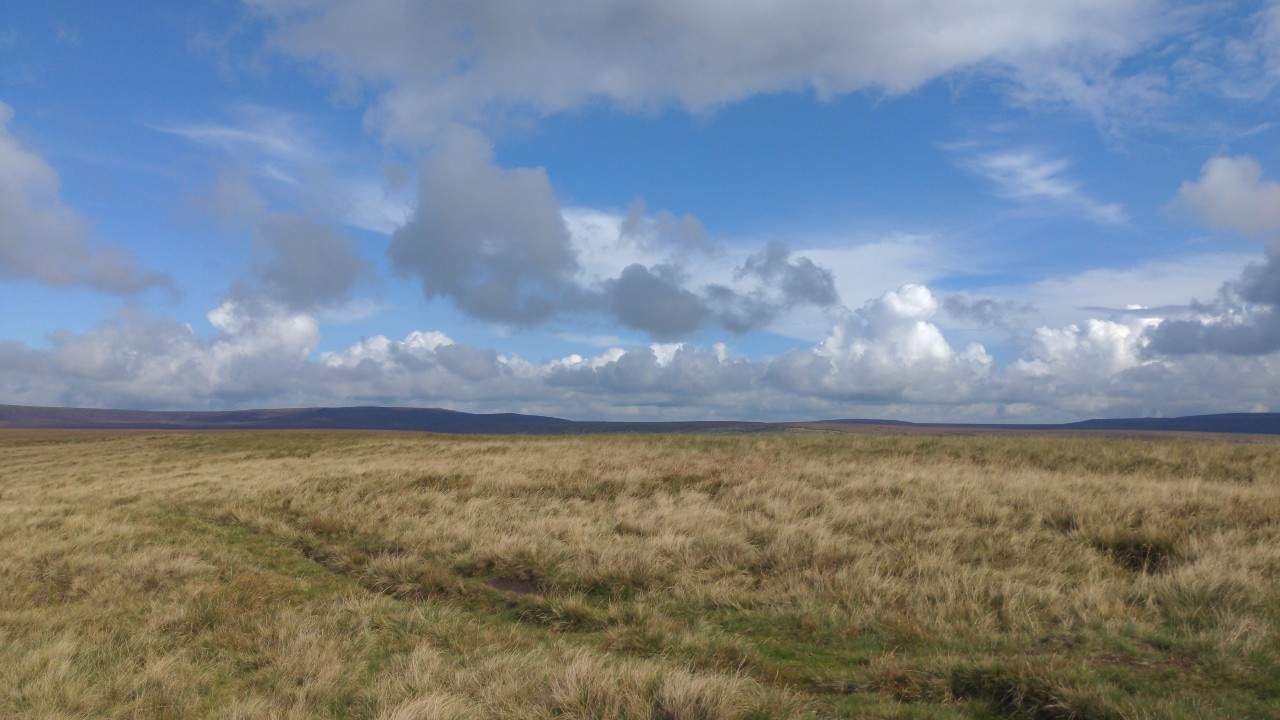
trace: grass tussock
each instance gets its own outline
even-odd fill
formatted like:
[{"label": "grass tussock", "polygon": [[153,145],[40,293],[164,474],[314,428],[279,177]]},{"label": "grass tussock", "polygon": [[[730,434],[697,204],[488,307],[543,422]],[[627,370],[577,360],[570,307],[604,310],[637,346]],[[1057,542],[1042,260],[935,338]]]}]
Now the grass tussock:
[{"label": "grass tussock", "polygon": [[1280,448],[1272,443],[1041,438],[846,436],[455,438],[383,433],[95,433],[22,431],[0,434],[0,717],[267,718],[640,718],[905,717],[1130,718],[1269,717],[1280,694]]}]

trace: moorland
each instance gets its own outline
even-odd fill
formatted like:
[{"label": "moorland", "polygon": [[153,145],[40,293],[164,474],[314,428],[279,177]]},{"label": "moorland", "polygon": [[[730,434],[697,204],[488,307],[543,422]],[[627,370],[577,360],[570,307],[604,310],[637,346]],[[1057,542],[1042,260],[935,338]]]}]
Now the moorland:
[{"label": "moorland", "polygon": [[1280,443],[1254,438],[841,434],[796,431],[767,435],[458,436],[355,431],[123,431],[9,430],[0,432],[0,717],[254,718],[1127,718],[1276,717],[1280,710]]}]

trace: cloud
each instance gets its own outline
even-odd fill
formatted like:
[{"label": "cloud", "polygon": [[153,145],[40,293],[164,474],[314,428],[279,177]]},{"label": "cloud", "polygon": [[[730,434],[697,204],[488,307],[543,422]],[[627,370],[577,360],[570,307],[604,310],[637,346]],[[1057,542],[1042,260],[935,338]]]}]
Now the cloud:
[{"label": "cloud", "polygon": [[1207,303],[1196,303],[1191,306],[1193,317],[1167,320],[1148,332],[1150,343],[1149,354],[1180,355],[1203,353],[1219,353],[1229,355],[1261,355],[1280,350],[1280,251],[1268,248],[1265,263],[1252,263],[1245,268],[1238,280],[1224,284],[1217,299]]},{"label": "cloud", "polygon": [[687,419],[705,418],[774,419],[869,417],[948,421],[1052,421],[1085,417],[1257,410],[1280,407],[1280,355],[1152,354],[1150,332],[1161,319],[1136,317],[1039,328],[1026,340],[1022,356],[1001,371],[980,344],[956,346],[934,322],[940,303],[927,287],[915,285],[888,292],[852,311],[832,310],[829,337],[816,345],[761,359],[738,358],[725,346],[678,343],[607,349],[592,357],[574,355],[539,363],[454,341],[439,331],[414,331],[399,341],[376,335],[338,351],[312,355],[320,339],[317,320],[263,297],[231,298],[207,315],[214,334],[203,338],[190,327],[127,308],[102,326],[81,335],[54,334],[49,350],[35,350],[15,342],[0,343],[0,403],[172,408],[381,404],[412,404],[469,410],[530,412],[580,418]]},{"label": "cloud", "polygon": [[[1054,404],[1076,415],[1095,416],[1129,406],[1135,393],[1128,385],[1126,374],[1151,362],[1143,357],[1143,347],[1147,342],[1143,331],[1159,321],[1131,318],[1123,322],[1093,319],[1079,325],[1074,324],[1060,328],[1043,327],[1036,329],[1026,347],[1027,357],[1015,361],[1006,371],[1007,395],[1038,404]],[[1157,395],[1149,394],[1141,399],[1153,406],[1158,406]],[[1147,387],[1148,393],[1159,390]]]},{"label": "cloud", "polygon": [[1244,235],[1270,238],[1264,262],[1248,264],[1238,278],[1224,283],[1213,301],[1192,303],[1188,317],[1171,318],[1148,332],[1150,354],[1179,355],[1214,353],[1242,356],[1268,354],[1280,349],[1280,183],[1263,179],[1261,166],[1251,158],[1215,157],[1206,162],[1197,181],[1182,183],[1173,205],[1189,210],[1210,227],[1225,229]]},{"label": "cloud", "polygon": [[681,285],[682,278],[678,269],[670,265],[658,265],[651,269],[637,263],[624,269],[620,276],[605,283],[603,290],[613,316],[625,326],[643,331],[658,339],[673,339],[691,334],[702,326],[710,313],[702,299]]},{"label": "cloud", "polygon": [[291,309],[308,310],[338,304],[346,300],[361,275],[368,269],[353,240],[333,227],[301,216],[285,213],[276,213],[267,218],[260,229],[259,243],[266,260],[259,274],[267,293]]},{"label": "cloud", "polygon": [[418,280],[426,298],[445,297],[472,317],[516,325],[532,325],[568,316],[599,313],[659,340],[677,340],[712,324],[739,333],[764,327],[790,308],[806,305],[824,307],[838,301],[832,274],[805,257],[793,258],[785,243],[773,242],[745,260],[726,282],[711,281],[686,271],[704,261],[724,265],[728,250],[708,241],[702,224],[690,214],[679,218],[668,212],[645,215],[643,200],[634,201],[624,217],[579,209],[561,210],[542,168],[504,168],[495,164],[489,144],[475,130],[455,129],[424,161],[419,171],[418,206],[410,220],[394,233],[386,251],[396,271]]},{"label": "cloud", "polygon": [[200,144],[215,147],[234,155],[240,155],[293,165],[308,165],[321,160],[321,153],[311,140],[312,132],[299,116],[256,106],[240,106],[235,113],[236,123],[225,123],[208,121],[157,126],[157,130],[182,137]]},{"label": "cloud", "polygon": [[1270,1],[1264,3],[1254,12],[1219,19],[1215,33],[1197,32],[1189,34],[1188,47],[1179,53],[1171,68],[1174,80],[1185,86],[1199,90],[1207,90],[1233,100],[1264,102],[1280,83],[1280,4]]},{"label": "cloud", "polygon": [[783,242],[772,241],[758,253],[748,258],[735,273],[735,279],[755,278],[765,285],[777,289],[780,296],[777,305],[785,307],[802,304],[824,307],[836,304],[839,300],[831,271],[820,267],[807,257],[799,257],[793,262],[789,261],[790,250]]},{"label": "cloud", "polygon": [[1011,329],[1013,318],[1035,312],[1036,308],[1031,304],[1007,299],[999,300],[991,298],[972,298],[961,295],[950,295],[943,299],[943,305],[948,315],[958,320],[975,322],[980,325],[1007,329]]},{"label": "cloud", "polygon": [[838,315],[827,338],[811,351],[791,351],[781,356],[770,368],[769,377],[788,390],[807,393],[827,394],[847,399],[882,402],[903,400],[914,402],[960,402],[971,398],[994,369],[993,361],[982,346],[973,343],[960,351],[952,347],[932,320],[939,306],[931,291],[920,285],[909,285],[865,303],[860,309]]},{"label": "cloud", "polygon": [[1132,316],[1140,308],[1147,308],[1145,317],[1163,317],[1186,311],[1190,299],[1214,297],[1224,283],[1238,277],[1241,267],[1256,258],[1256,254],[1237,252],[1200,252],[1192,255],[1141,262],[1129,267],[1091,269],[1082,272],[1015,285],[988,286],[981,289],[983,295],[999,302],[1030,305],[1035,308],[1017,318],[1016,329],[1029,331],[1038,326],[1060,327],[1081,324],[1093,317],[1113,320],[1115,315]]},{"label": "cloud", "polygon": [[619,276],[602,283],[602,293],[614,319],[628,327],[640,330],[659,340],[670,340],[687,336],[707,325],[713,324],[739,334],[766,327],[784,312],[798,306],[828,307],[839,302],[831,272],[802,257],[791,260],[789,247],[773,240],[757,253],[748,257],[732,274],[739,288],[711,282],[697,291],[689,289],[686,274],[674,264],[659,264],[649,267],[636,263],[626,267]]},{"label": "cloud", "polygon": [[1174,205],[1189,211],[1211,228],[1227,230],[1248,236],[1264,236],[1280,232],[1280,182],[1263,179],[1262,167],[1256,160],[1246,157],[1213,157],[1205,163],[1197,180],[1184,182],[1180,187]]},{"label": "cloud", "polygon": [[550,318],[572,293],[571,278],[578,268],[569,235],[544,170],[527,168],[507,169],[495,165],[489,144],[476,133],[459,129],[431,153],[421,166],[417,207],[409,221],[393,233],[387,252],[396,271],[418,279],[426,298],[447,297],[474,317],[511,324],[531,324]]},{"label": "cloud", "polygon": [[733,277],[736,282],[755,281],[750,289],[740,290],[721,285],[710,285],[707,289],[708,303],[718,324],[732,332],[741,333],[770,326],[780,315],[798,307],[827,308],[840,302],[832,272],[819,266],[807,257],[798,257],[792,262],[790,247],[779,241],[771,241],[759,252],[749,257],[735,271]]},{"label": "cloud", "polygon": [[361,255],[355,240],[334,224],[296,213],[270,211],[268,204],[245,173],[232,170],[219,173],[205,202],[214,217],[229,228],[246,228],[252,233],[255,256],[251,276],[232,292],[239,296],[263,295],[295,311],[323,310],[333,312],[348,300],[361,277],[372,274],[373,268]]},{"label": "cloud", "polygon": [[406,179],[393,173],[372,174],[353,166],[350,150],[339,149],[312,118],[261,106],[241,105],[234,108],[231,122],[206,121],[159,126],[155,129],[219,151],[231,164],[219,172],[209,206],[220,220],[251,225],[254,213],[260,214],[267,204],[265,193],[276,207],[283,205],[323,221],[388,235],[407,220],[410,202],[405,191]]},{"label": "cloud", "polygon": [[343,88],[369,87],[379,94],[372,122],[397,141],[422,142],[453,122],[476,124],[569,111],[602,100],[622,110],[649,110],[674,104],[696,114],[761,93],[811,90],[824,99],[865,89],[901,94],[951,72],[981,70],[1012,78],[1025,96],[1043,95],[1096,105],[1104,88],[1110,88],[1118,61],[1170,30],[1155,0],[1053,0],[1029,5],[1015,0],[951,3],[910,0],[893,3],[818,2],[798,7],[788,2],[737,4],[706,0],[611,0],[590,5],[560,0],[513,6],[496,2],[436,3],[390,0],[373,5],[353,0],[250,0],[254,9],[275,21],[274,44],[280,51],[325,65]]},{"label": "cloud", "polygon": [[[229,300],[207,314],[215,336],[204,340],[190,326],[167,319],[153,319],[137,307],[126,307],[102,326],[78,336],[54,332],[49,351],[30,351],[12,344],[0,351],[0,388],[13,402],[98,407],[189,407],[256,404],[263,401],[287,404],[301,403],[312,377],[307,356],[319,340],[319,325],[307,315],[288,312],[280,306],[261,299]],[[6,364],[14,357],[24,361],[7,368]]]},{"label": "cloud", "polygon": [[1024,150],[977,155],[963,160],[962,165],[992,182],[1001,196],[1033,206],[1040,205],[1077,213],[1094,222],[1113,225],[1125,222],[1126,214],[1121,204],[1100,202],[1081,191],[1077,183],[1069,178],[1065,172],[1071,163],[1060,159],[1047,159],[1034,152]]},{"label": "cloud", "polygon": [[635,242],[641,249],[651,251],[670,251],[680,254],[697,251],[710,252],[714,248],[701,222],[690,213],[678,217],[669,211],[661,210],[654,216],[646,215],[646,204],[643,198],[636,198],[629,206],[619,231],[620,238]]},{"label": "cloud", "polygon": [[39,155],[24,146],[8,127],[14,113],[7,104],[0,102],[0,280],[28,280],[50,285],[83,287],[112,294],[131,294],[158,287],[174,291],[172,280],[162,274],[143,270],[134,257],[121,247],[91,243],[89,225],[76,211],[63,203],[60,197],[58,174]]}]

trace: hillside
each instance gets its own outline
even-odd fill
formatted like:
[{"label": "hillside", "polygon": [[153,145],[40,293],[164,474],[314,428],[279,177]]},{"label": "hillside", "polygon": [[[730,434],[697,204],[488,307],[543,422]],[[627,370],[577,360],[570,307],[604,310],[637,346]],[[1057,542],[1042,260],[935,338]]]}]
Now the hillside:
[{"label": "hillside", "polygon": [[850,419],[770,423],[738,421],[617,422],[603,421],[576,421],[553,417],[512,413],[476,414],[436,408],[374,407],[259,409],[229,411],[158,411],[41,407],[0,405],[0,428],[229,430],[233,429],[395,430],[466,434],[556,434],[776,432],[790,429],[823,427],[830,430],[867,428],[942,432],[1063,431],[1236,433],[1241,434],[1280,434],[1280,413],[1237,413],[1165,418],[1096,419],[1064,424],[934,424],[872,419]]}]

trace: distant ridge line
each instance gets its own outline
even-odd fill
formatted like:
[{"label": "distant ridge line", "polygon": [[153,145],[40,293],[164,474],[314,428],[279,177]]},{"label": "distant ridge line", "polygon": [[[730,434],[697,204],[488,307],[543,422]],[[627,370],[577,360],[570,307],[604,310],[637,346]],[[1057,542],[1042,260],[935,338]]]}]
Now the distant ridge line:
[{"label": "distant ridge line", "polygon": [[1280,435],[1280,413],[1228,413],[1165,418],[1094,419],[1063,424],[925,423],[872,419],[846,419],[790,422],[712,421],[575,421],[555,417],[512,413],[478,414],[435,408],[384,407],[372,406],[234,410],[230,411],[157,411],[0,405],[0,428],[187,430],[244,429],[391,430],[470,434],[726,433],[777,432],[798,429],[836,429],[851,426],[870,428],[957,431],[1069,431],[1187,432]]}]

